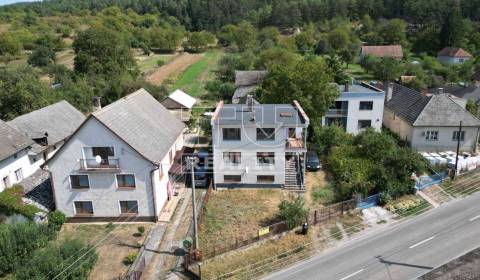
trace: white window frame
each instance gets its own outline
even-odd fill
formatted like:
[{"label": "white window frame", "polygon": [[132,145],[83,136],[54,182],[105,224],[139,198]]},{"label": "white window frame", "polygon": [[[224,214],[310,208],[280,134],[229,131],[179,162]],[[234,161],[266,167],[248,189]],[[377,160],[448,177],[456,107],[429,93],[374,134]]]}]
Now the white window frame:
[{"label": "white window frame", "polygon": [[[256,183],[259,184],[274,184],[275,182],[276,176],[273,174],[257,174],[256,177]],[[258,178],[260,176],[271,176],[273,177],[273,181],[269,182],[263,181],[259,181]]]},{"label": "white window frame", "polygon": [[[74,215],[95,215],[95,209],[94,205],[93,200],[74,200],[72,203],[73,208],[74,212]],[[75,202],[91,202],[92,206],[93,213],[91,214],[77,214],[76,208],[75,206]]]},{"label": "white window frame", "polygon": [[[238,166],[242,164],[242,154],[241,152],[231,151],[225,151],[227,152],[222,152],[222,159],[224,164],[227,165]],[[226,161],[225,153],[239,153],[240,155],[240,159],[239,163],[229,162]]]},{"label": "white window frame", "polygon": [[[122,189],[120,190],[127,189],[132,189],[132,190],[137,188],[137,184],[136,177],[134,173],[116,173],[115,176],[115,181],[117,189]],[[119,187],[118,182],[117,176],[119,175],[130,175],[134,176],[135,186],[134,188],[126,187]]]},{"label": "white window frame", "polygon": [[110,158],[118,158],[117,155],[117,145],[109,144],[104,144],[106,145],[101,145],[87,146],[83,146],[81,147],[83,159],[95,159],[91,156],[89,156],[87,157],[85,153],[85,149],[90,149],[91,152],[92,150],[92,148],[95,147],[112,147],[114,152],[112,157]]},{"label": "white window frame", "polygon": [[[261,167],[270,166],[275,166],[275,165],[277,161],[276,156],[277,158],[277,153],[275,152],[270,151],[264,152],[259,151],[255,152],[255,161],[257,166],[263,166]],[[258,153],[272,153],[273,155],[273,162],[265,163],[260,163],[258,159]]]},{"label": "white window frame", "polygon": [[[271,142],[276,140],[277,129],[274,127],[257,127],[255,130],[255,137],[256,141],[263,142]],[[266,135],[263,131],[265,129],[273,129],[273,137],[271,140],[270,138],[264,139],[258,139],[258,130],[262,130],[262,133],[265,135]]]},{"label": "white window frame", "polygon": [[[118,205],[119,215],[139,215],[140,212],[138,200],[134,199],[130,200],[118,200]],[[123,201],[136,201],[137,205],[137,213],[122,213],[121,210],[121,206],[120,202],[122,202]]]},{"label": "white window frame", "polygon": [[[437,130],[429,130],[425,131],[425,140],[428,141],[438,141],[439,139],[439,131]],[[435,137],[432,136],[435,135]]]},{"label": "white window frame", "polygon": [[[374,127],[372,126],[373,122],[371,119],[358,119],[357,124],[357,129],[360,130],[365,130],[369,128],[370,128]],[[370,125],[367,127],[360,127],[360,122],[362,122],[363,121],[370,121]]]},{"label": "white window frame", "polygon": [[[242,175],[240,174],[224,174],[222,180],[223,178],[223,182],[225,183],[238,184],[242,183]],[[225,176],[240,176],[240,180],[237,182],[238,181],[233,182],[231,181],[227,181],[225,180]]]},{"label": "white window frame", "polygon": [[[222,135],[222,141],[229,142],[235,142],[242,141],[242,128],[240,127],[222,127],[221,131]],[[238,129],[240,133],[239,134],[239,139],[225,139],[224,129]]]},{"label": "white window frame", "polygon": [[[19,168],[14,171],[15,177],[17,182],[19,182],[24,179],[23,172],[23,170],[21,166],[20,168]],[[22,178],[19,178],[18,173],[17,175],[18,170],[19,172],[21,176],[20,177]]]},{"label": "white window frame", "polygon": [[[70,189],[75,190],[90,190],[92,186],[90,179],[90,174],[68,174],[68,178],[70,187]],[[70,176],[72,175],[86,175],[88,178],[89,185],[88,189],[86,188],[73,188],[71,181],[71,177]]]}]

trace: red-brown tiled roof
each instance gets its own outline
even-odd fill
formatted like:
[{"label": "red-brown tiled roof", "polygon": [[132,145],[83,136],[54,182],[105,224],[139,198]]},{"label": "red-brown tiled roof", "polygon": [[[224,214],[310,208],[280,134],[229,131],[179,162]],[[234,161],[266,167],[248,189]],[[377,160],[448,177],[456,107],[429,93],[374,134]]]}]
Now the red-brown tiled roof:
[{"label": "red-brown tiled roof", "polygon": [[369,55],[377,57],[386,57],[403,58],[403,50],[401,45],[387,45],[383,46],[362,46],[361,52],[363,56]]},{"label": "red-brown tiled roof", "polygon": [[438,56],[458,57],[465,57],[472,58],[472,55],[463,49],[462,48],[448,47],[443,48],[438,54]]}]

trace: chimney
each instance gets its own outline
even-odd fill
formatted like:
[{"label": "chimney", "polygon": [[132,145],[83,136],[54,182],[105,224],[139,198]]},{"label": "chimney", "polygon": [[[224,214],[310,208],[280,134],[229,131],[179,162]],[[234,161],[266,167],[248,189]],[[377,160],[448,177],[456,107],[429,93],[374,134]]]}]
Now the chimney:
[{"label": "chimney", "polygon": [[392,83],[388,83],[387,88],[387,90],[385,94],[386,94],[385,99],[386,97],[386,102],[390,101],[392,99],[393,95],[393,90],[394,84]]},{"label": "chimney", "polygon": [[347,81],[346,83],[345,81],[344,88],[344,92],[349,92],[349,86],[351,84]]},{"label": "chimney", "polygon": [[437,94],[439,94],[439,95],[444,93],[444,89],[442,88],[438,88],[437,90]]},{"label": "chimney", "polygon": [[100,111],[98,110],[102,109],[101,102],[101,97],[97,96],[94,96],[92,99],[92,106],[93,112]]},{"label": "chimney", "polygon": [[246,99],[247,109],[250,111],[252,111],[253,107],[253,96],[251,95],[247,95],[247,101]]}]

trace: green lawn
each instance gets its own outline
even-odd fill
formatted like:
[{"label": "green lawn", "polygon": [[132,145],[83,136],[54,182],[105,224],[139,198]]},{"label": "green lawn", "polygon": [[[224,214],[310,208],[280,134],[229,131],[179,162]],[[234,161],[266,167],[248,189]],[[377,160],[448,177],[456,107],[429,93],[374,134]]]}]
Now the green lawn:
[{"label": "green lawn", "polygon": [[214,79],[214,70],[216,69],[218,61],[222,56],[223,52],[217,50],[213,50],[206,53],[204,57],[194,64],[188,67],[184,72],[180,74],[178,78],[172,87],[173,90],[179,88],[191,95],[197,97],[204,95],[206,93],[205,86],[206,82]]},{"label": "green lawn", "polygon": [[348,69],[347,67],[346,72],[356,79],[359,80],[372,80],[373,78],[373,76],[365,71],[359,64],[349,64]]},{"label": "green lawn", "polygon": [[154,69],[158,67],[158,61],[160,60],[164,62],[165,65],[167,63],[174,58],[174,54],[154,54],[147,57],[148,56],[140,56],[136,57],[137,63],[141,72],[144,73],[150,70]]}]

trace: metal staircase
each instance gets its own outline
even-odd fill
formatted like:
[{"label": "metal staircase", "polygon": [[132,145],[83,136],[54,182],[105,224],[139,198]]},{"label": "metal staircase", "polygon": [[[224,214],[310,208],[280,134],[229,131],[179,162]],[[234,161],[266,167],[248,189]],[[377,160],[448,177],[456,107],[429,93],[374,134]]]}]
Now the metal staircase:
[{"label": "metal staircase", "polygon": [[296,191],[304,191],[304,189],[302,177],[302,172],[301,167],[298,156],[295,156],[285,162],[285,180],[284,189]]}]

